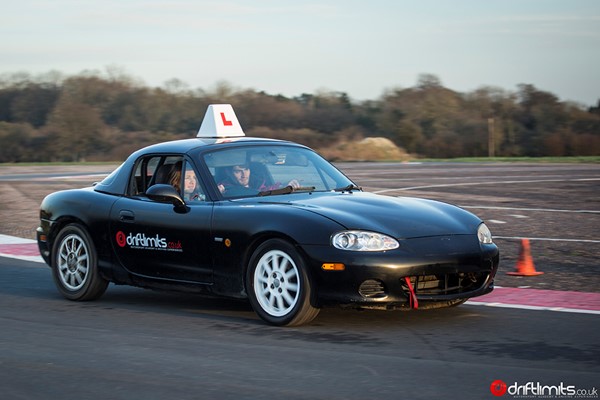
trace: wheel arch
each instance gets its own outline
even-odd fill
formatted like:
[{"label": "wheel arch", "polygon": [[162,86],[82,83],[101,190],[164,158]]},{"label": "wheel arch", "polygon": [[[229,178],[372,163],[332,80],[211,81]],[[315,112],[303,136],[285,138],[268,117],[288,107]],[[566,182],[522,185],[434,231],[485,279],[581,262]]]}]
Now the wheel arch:
[{"label": "wheel arch", "polygon": [[92,227],[82,219],[72,215],[64,215],[53,221],[47,236],[47,245],[50,252],[50,261],[54,256],[53,251],[56,239],[63,228],[74,223],[86,231],[95,249],[98,261],[99,272],[102,277],[110,281],[114,281],[113,272],[113,264],[110,254],[107,254],[106,244],[103,240],[103,233],[94,232]]},{"label": "wheel arch", "polygon": [[[50,249],[53,249],[55,240],[62,229],[66,226],[70,224],[77,224],[86,230],[92,239],[93,240],[95,239],[91,234],[88,226],[80,219],[74,216],[70,215],[66,215],[60,217],[52,223],[47,239],[48,244]],[[94,246],[98,247],[97,245],[94,241]]]},{"label": "wheel arch", "polygon": [[[318,290],[312,269],[308,263],[308,256],[300,244],[291,236],[279,231],[269,231],[265,232],[261,232],[252,238],[247,247],[246,251],[241,258],[241,276],[245,277],[252,257],[256,250],[265,242],[272,239],[278,239],[287,242],[295,248],[305,265],[306,274],[313,290],[311,291],[310,302],[312,306],[317,306],[317,294]],[[248,296],[248,289],[246,279],[242,280],[245,298]]]},{"label": "wheel arch", "polygon": [[89,230],[85,225],[63,217],[57,227],[52,245],[52,252],[50,264],[55,283],[60,293],[69,300],[84,301],[97,299],[105,292],[110,281],[103,277],[98,267],[98,257],[96,247]]}]

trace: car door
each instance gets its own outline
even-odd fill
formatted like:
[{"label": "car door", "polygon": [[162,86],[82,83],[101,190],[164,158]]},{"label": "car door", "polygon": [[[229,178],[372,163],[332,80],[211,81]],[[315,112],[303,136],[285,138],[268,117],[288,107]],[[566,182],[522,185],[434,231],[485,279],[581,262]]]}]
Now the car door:
[{"label": "car door", "polygon": [[[136,164],[130,187],[136,187],[129,194],[116,201],[110,213],[110,228],[114,251],[121,265],[133,274],[153,278],[200,283],[213,283],[209,233],[213,206],[211,202],[202,201],[190,201],[185,209],[178,210],[171,204],[151,200],[142,193],[151,185],[157,183],[159,179],[169,180],[173,173],[173,168],[181,167],[183,157],[154,155],[140,160]],[[171,174],[157,176],[166,169],[171,170]],[[184,180],[181,169],[179,173],[180,185]],[[182,163],[190,168],[190,163]]]}]

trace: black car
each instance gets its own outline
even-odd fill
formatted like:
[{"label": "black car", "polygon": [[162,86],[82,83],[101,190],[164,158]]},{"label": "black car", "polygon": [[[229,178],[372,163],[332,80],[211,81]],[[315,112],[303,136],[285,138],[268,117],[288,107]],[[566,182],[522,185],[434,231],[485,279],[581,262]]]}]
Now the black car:
[{"label": "black car", "polygon": [[102,181],[89,188],[61,191],[48,195],[41,204],[41,222],[37,235],[40,252],[52,271],[57,288],[67,300],[93,300],[104,294],[109,282],[149,288],[183,290],[248,299],[257,315],[274,325],[299,325],[314,320],[321,307],[337,305],[359,308],[432,308],[452,306],[492,291],[500,254],[486,225],[475,215],[455,206],[436,201],[405,197],[390,197],[363,192],[355,183],[311,149],[292,142],[245,137],[230,105],[210,105],[197,138],[156,144],[133,153],[122,165]]}]

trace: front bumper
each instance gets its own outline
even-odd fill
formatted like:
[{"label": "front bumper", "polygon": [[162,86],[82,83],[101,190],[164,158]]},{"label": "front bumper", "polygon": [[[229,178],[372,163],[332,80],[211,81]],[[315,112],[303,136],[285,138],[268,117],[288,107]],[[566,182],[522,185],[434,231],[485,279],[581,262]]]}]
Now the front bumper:
[{"label": "front bumper", "polygon": [[[493,281],[499,265],[499,250],[495,244],[482,245],[473,235],[453,236],[409,239],[402,241],[400,248],[392,251],[375,253],[342,251],[328,246],[308,246],[302,247],[310,263],[311,275],[315,287],[313,305],[320,306],[338,305],[361,308],[410,308],[411,289],[405,279],[408,277],[420,308],[426,308],[444,303],[450,304],[493,291]],[[323,263],[342,263],[346,268],[342,271],[326,271],[321,268]]]},{"label": "front bumper", "polygon": [[44,229],[44,226],[48,227],[50,223],[42,220],[42,226],[38,227],[36,231],[37,243],[40,254],[46,263],[47,265],[51,266],[50,253],[50,246],[48,238],[48,234],[49,230],[48,228]]}]

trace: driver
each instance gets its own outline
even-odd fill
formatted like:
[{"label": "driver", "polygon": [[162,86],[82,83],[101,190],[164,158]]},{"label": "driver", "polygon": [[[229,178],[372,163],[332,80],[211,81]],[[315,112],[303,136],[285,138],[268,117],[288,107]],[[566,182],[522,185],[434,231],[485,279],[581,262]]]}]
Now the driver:
[{"label": "driver", "polygon": [[[258,182],[251,180],[251,168],[246,164],[232,166],[226,169],[226,179],[217,185],[220,192],[223,193],[231,188],[238,187],[243,187],[257,190],[259,191],[272,190],[281,187],[279,183],[270,186],[266,185],[264,180]],[[296,179],[289,181],[288,186],[295,188],[300,187],[300,184]]]},{"label": "driver", "polygon": [[236,166],[228,167],[225,171],[226,177],[224,181],[218,183],[218,190],[222,193],[231,188],[236,186],[250,188],[250,169],[248,165],[234,165]]}]

